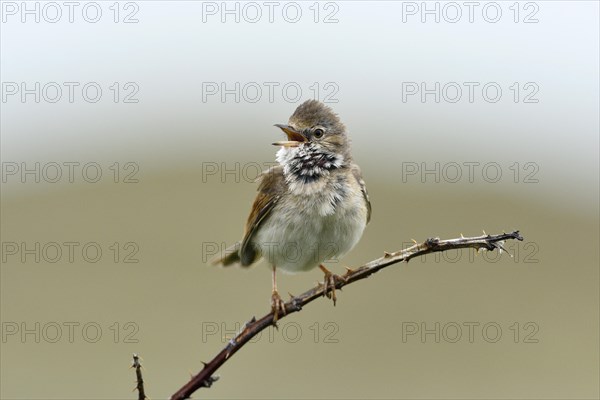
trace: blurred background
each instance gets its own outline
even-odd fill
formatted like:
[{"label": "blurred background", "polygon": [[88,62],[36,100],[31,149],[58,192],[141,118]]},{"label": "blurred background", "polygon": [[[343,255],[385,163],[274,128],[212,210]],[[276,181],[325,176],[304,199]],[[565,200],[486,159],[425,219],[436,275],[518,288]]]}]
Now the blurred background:
[{"label": "blurred background", "polygon": [[[270,143],[283,137],[273,123],[284,123],[300,102],[315,97],[335,109],[350,130],[355,160],[361,165],[373,205],[373,217],[360,243],[349,255],[328,265],[335,273],[430,237],[453,238],[520,229],[526,241],[505,244],[510,254],[451,252],[393,266],[340,292],[335,309],[329,301],[317,301],[282,321],[279,331],[267,330],[219,370],[220,379],[212,388],[195,393],[197,398],[599,398],[598,3],[561,1],[449,3],[445,2],[236,2],[164,1],[47,3],[3,1],[1,33],[1,84],[2,223],[0,396],[4,399],[134,399],[134,372],[128,368],[133,351],[142,355],[147,392],[152,399],[169,397],[222,348],[246,320],[269,312],[270,272],[264,263],[249,269],[212,267],[207,260],[240,238],[255,192],[254,177],[273,163],[276,150]],[[323,278],[317,269],[300,275],[279,275],[280,292],[299,294]]]}]

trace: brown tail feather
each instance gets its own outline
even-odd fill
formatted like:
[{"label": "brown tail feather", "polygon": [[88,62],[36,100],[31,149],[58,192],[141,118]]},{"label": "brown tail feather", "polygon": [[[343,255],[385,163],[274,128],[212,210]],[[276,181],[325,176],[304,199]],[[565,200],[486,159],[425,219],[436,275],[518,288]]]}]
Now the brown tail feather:
[{"label": "brown tail feather", "polygon": [[224,253],[215,258],[211,260],[211,264],[215,265],[220,264],[224,266],[228,266],[234,264],[239,264],[241,260],[239,255],[239,251],[241,243],[239,241],[233,245],[227,248]]}]

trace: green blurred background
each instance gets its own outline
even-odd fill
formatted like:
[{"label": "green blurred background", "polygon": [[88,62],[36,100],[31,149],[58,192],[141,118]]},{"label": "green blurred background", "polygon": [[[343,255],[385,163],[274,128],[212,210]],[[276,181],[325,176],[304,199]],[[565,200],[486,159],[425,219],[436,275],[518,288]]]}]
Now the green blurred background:
[{"label": "green blurred background", "polygon": [[[349,128],[356,161],[362,166],[373,206],[373,217],[360,243],[347,257],[329,265],[336,273],[428,237],[453,238],[520,229],[526,241],[505,244],[510,255],[452,252],[393,266],[340,292],[335,309],[329,301],[317,301],[282,321],[280,331],[269,329],[219,370],[220,381],[194,398],[589,398],[599,397],[598,3],[536,2],[538,24],[514,23],[509,3],[502,3],[503,19],[494,25],[479,18],[474,23],[420,22],[419,13],[403,22],[405,2],[337,2],[336,24],[314,23],[310,3],[302,3],[303,18],[295,25],[275,16],[275,23],[225,20],[206,14],[206,2],[136,2],[138,24],[113,23],[110,3],[102,3],[103,19],[98,23],[25,23],[9,14],[1,30],[2,82],[97,82],[104,90],[102,101],[23,102],[13,95],[2,102],[2,224],[0,396],[4,399],[134,399],[134,371],[128,369],[133,351],[142,355],[147,392],[152,399],[167,398],[219,351],[242,323],[269,310],[270,274],[264,263],[247,270],[208,266],[212,250],[238,241],[257,187],[251,180],[275,159],[271,143],[282,135],[272,124],[285,122],[302,99],[316,97],[324,100],[328,82],[339,90],[329,102]],[[418,97],[402,102],[402,82],[497,82],[504,91],[501,101],[421,102]],[[289,101],[276,90],[274,100],[201,96],[206,83],[296,83],[304,90],[300,101]],[[280,291],[298,294],[323,278],[318,270],[297,275],[279,275]],[[113,102],[110,84],[136,82],[138,103]],[[538,103],[513,102],[512,83],[536,82]],[[85,181],[81,168],[91,162],[103,173],[95,184]],[[49,183],[42,171],[50,172],[56,162],[64,175],[57,183]],[[21,176],[22,167],[33,168],[40,162],[40,183],[33,174]],[[65,162],[77,162],[71,184]],[[336,8],[319,3],[322,18]],[[439,162],[439,174],[421,174],[424,168],[435,169]],[[72,262],[65,242],[75,242]],[[321,91],[317,97],[310,88],[316,81]],[[63,252],[54,263],[56,242]],[[457,164],[463,175],[453,183]],[[476,163],[471,180],[467,163]],[[483,175],[483,165],[496,166]],[[94,168],[85,177],[94,180]]]}]

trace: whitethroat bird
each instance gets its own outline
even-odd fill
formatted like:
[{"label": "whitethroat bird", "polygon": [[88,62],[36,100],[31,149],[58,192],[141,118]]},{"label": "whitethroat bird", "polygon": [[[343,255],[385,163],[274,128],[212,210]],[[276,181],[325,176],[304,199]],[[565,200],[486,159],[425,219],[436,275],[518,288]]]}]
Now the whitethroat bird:
[{"label": "whitethroat bird", "polygon": [[325,274],[324,293],[336,303],[335,288],[336,280],[346,278],[331,273],[321,264],[326,260],[336,259],[347,253],[357,244],[371,216],[371,205],[359,167],[352,160],[349,141],[345,127],[335,113],[321,102],[314,100],[308,100],[300,105],[291,116],[287,125],[276,124],[287,136],[287,140],[272,143],[280,147],[276,157],[279,164],[263,172],[259,178],[258,194],[254,202],[246,224],[242,241],[226,250],[226,254],[213,262],[226,266],[238,263],[246,267],[264,257],[272,268],[272,291],[271,304],[275,324],[280,313],[285,313],[285,306],[277,290],[276,270],[281,269],[288,272],[306,271],[318,266]]}]

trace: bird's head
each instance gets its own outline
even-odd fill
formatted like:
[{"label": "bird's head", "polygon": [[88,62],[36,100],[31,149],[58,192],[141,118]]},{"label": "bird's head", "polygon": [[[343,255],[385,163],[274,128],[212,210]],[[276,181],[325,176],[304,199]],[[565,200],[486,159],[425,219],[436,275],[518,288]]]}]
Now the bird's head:
[{"label": "bird's head", "polygon": [[290,118],[288,124],[276,124],[287,136],[288,140],[275,142],[274,145],[290,148],[312,145],[318,148],[322,148],[328,152],[345,155],[348,149],[348,140],[345,127],[338,117],[331,108],[316,100],[308,100],[297,107],[297,108]]},{"label": "bird's head", "polygon": [[289,119],[288,124],[275,124],[287,135],[287,140],[275,142],[274,145],[282,147],[278,154],[278,159],[282,165],[287,166],[289,170],[303,176],[316,178],[329,170],[340,167],[350,160],[349,142],[345,127],[333,110],[324,104],[316,100],[308,100],[297,107],[295,111]]}]

